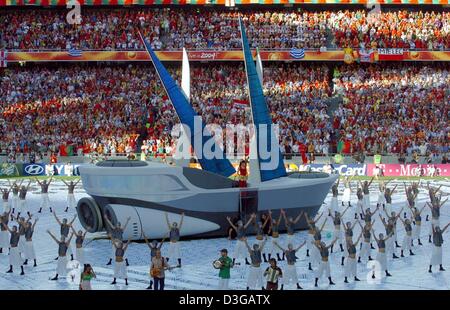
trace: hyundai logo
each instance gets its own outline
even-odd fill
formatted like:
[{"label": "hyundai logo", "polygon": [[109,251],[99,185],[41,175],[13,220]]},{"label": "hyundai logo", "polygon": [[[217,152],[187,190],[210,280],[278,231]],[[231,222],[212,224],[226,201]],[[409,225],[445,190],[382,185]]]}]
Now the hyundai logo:
[{"label": "hyundai logo", "polygon": [[34,164],[30,165],[29,165],[24,168],[25,173],[27,173],[29,175],[40,175],[44,173],[44,168],[42,166]]}]

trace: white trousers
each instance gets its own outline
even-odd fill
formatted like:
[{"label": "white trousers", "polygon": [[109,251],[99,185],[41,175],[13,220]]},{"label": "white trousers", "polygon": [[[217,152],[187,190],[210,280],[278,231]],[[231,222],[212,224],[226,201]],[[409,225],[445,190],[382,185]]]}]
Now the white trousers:
[{"label": "white trousers", "polygon": [[33,242],[31,241],[25,241],[25,258],[29,260],[32,260],[36,259],[35,248],[34,250]]},{"label": "white trousers", "polygon": [[9,243],[9,233],[6,229],[6,231],[0,231],[0,248],[5,249],[9,248],[10,244]]},{"label": "white trousers", "polygon": [[331,276],[330,270],[330,266],[328,261],[323,261],[323,259],[320,263],[319,268],[315,277],[320,279],[325,272],[325,274],[326,278]]},{"label": "white trousers", "polygon": [[124,261],[120,262],[118,262],[116,261],[114,265],[114,278],[121,279],[127,279],[127,269],[126,265]]},{"label": "white trousers", "polygon": [[411,240],[412,240],[411,236],[407,235],[405,235],[402,243],[402,248],[401,248],[403,252],[411,250]]},{"label": "white trousers", "polygon": [[78,262],[79,262],[81,266],[82,265],[84,264],[84,248],[83,247],[79,248],[76,248],[76,258]]},{"label": "white trousers", "polygon": [[260,288],[264,286],[263,275],[261,268],[262,267],[257,267],[251,266],[249,272],[247,282],[247,287],[254,289],[259,287]]},{"label": "white trousers", "polygon": [[440,247],[438,247],[434,245],[433,246],[431,259],[430,261],[430,265],[434,266],[437,265],[441,265],[442,263],[442,246]]},{"label": "white trousers", "polygon": [[239,240],[237,240],[234,251],[233,258],[237,260],[238,259],[247,257],[248,251],[244,242],[245,241]]},{"label": "white trousers", "polygon": [[354,258],[346,257],[345,264],[345,276],[348,277],[356,277],[357,271],[357,266],[356,259]]},{"label": "white trousers", "polygon": [[8,213],[10,210],[10,208],[8,200],[3,200],[3,211],[4,213]]},{"label": "white trousers", "polygon": [[57,262],[57,266],[56,273],[60,276],[66,276],[67,274],[67,265],[68,259],[67,261],[67,256],[59,256]]},{"label": "white trousers", "polygon": [[369,258],[367,257],[370,256],[370,242],[363,241],[362,244],[362,246],[359,255],[361,258],[361,259],[365,258]]},{"label": "white trousers", "polygon": [[291,280],[292,282],[292,283],[296,284],[300,281],[298,281],[298,276],[297,272],[296,267],[295,265],[291,265],[287,264],[283,274],[283,284],[288,285]]},{"label": "white trousers", "polygon": [[48,193],[41,193],[41,200],[40,207],[41,209],[45,209],[50,207],[50,202]]},{"label": "white trousers", "polygon": [[23,261],[20,255],[18,247],[11,247],[9,253],[9,264],[15,268],[19,268],[22,266],[23,262]]},{"label": "white trousers", "polygon": [[378,252],[377,253],[376,260],[380,265],[381,271],[386,271],[387,269],[387,262],[386,253]]},{"label": "white trousers", "polygon": [[229,278],[225,279],[223,278],[219,278],[218,290],[228,290],[229,288]]},{"label": "white trousers", "polygon": [[181,259],[180,248],[180,243],[178,242],[170,242],[169,245],[168,257],[173,261],[174,261],[177,259]]},{"label": "white trousers", "polygon": [[23,214],[27,212],[27,204],[25,199],[20,199],[19,202],[19,211],[22,215]]},{"label": "white trousers", "polygon": [[67,197],[67,207],[71,208],[75,208],[76,206],[76,201],[75,197],[73,193],[69,193]]}]

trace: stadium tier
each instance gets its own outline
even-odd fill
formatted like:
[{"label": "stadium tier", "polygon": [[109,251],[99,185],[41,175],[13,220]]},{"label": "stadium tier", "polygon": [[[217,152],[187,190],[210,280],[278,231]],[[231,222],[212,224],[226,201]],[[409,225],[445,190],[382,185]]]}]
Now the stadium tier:
[{"label": "stadium tier", "polygon": [[301,10],[278,7],[274,8],[254,7],[237,11],[223,8],[184,7],[158,8],[153,7],[108,9],[83,7],[80,24],[72,24],[65,21],[69,10],[61,9],[34,10],[10,9],[0,11],[0,24],[5,25],[0,34],[0,47],[11,51],[42,50],[68,50],[72,49],[85,50],[144,50],[137,32],[141,31],[154,49],[168,51],[181,49],[200,50],[231,51],[241,48],[237,19],[240,13],[246,26],[251,46],[260,49],[280,50],[296,48],[301,49],[311,49],[323,51],[347,48],[359,49],[398,48],[413,50],[442,51],[450,49],[450,12],[440,7],[433,7],[433,10],[410,10],[387,8],[382,10],[378,15],[374,15],[367,9],[319,9],[315,7]]}]

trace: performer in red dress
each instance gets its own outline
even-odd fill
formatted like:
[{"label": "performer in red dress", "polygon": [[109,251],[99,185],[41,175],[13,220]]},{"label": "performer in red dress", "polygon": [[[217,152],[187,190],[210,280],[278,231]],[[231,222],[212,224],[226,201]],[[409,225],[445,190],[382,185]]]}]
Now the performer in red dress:
[{"label": "performer in red dress", "polygon": [[239,165],[239,168],[237,173],[239,182],[239,187],[247,187],[248,172],[247,171],[247,164],[245,160],[242,160]]}]

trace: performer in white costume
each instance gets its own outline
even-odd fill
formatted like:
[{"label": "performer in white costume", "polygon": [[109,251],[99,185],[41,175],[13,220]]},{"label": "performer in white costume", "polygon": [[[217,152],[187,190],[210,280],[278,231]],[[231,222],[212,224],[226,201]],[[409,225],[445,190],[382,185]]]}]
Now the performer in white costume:
[{"label": "performer in white costume", "polygon": [[236,262],[237,259],[238,261],[241,257],[245,259],[246,263],[250,264],[249,263],[247,259],[247,250],[245,244],[246,234],[246,230],[256,216],[256,214],[252,214],[250,218],[246,224],[244,225],[240,219],[237,223],[237,226],[233,224],[230,217],[226,217],[231,227],[235,230],[237,237],[237,242],[234,250],[233,259],[233,265],[236,264],[241,264]]},{"label": "performer in white costume", "polygon": [[41,201],[40,208],[38,212],[39,213],[43,212],[42,211],[42,209],[49,208],[50,212],[52,212],[52,209],[50,205],[50,202],[48,193],[49,187],[52,181],[53,176],[47,181],[48,180],[43,180],[41,183],[36,177],[36,182],[40,185],[41,189]]},{"label": "performer in white costume", "polygon": [[66,212],[70,209],[68,208],[75,209],[76,207],[76,200],[74,194],[74,190],[75,188],[81,180],[81,179],[76,182],[71,181],[68,183],[63,180],[62,181],[67,187],[68,188],[67,205],[65,211]]},{"label": "performer in white costume", "polygon": [[429,267],[429,273],[432,273],[432,266],[439,265],[439,271],[445,271],[445,270],[442,265],[442,245],[444,241],[443,238],[443,234],[448,227],[449,227],[450,223],[449,223],[442,229],[441,230],[439,226],[432,226],[433,236],[433,247],[432,254]]},{"label": "performer in white costume", "polygon": [[56,273],[55,277],[50,280],[58,280],[59,276],[63,276],[63,277],[67,275],[67,254],[70,243],[73,236],[73,234],[68,238],[70,239],[66,239],[64,235],[61,235],[61,237],[59,241],[48,229],[47,232],[58,245],[58,253],[57,266]]},{"label": "performer in white costume", "polygon": [[265,245],[267,241],[267,237],[262,243],[255,243],[251,249],[245,238],[244,242],[249,253],[251,265],[247,281],[247,290],[252,289],[256,289],[258,286],[264,290],[263,272],[261,268],[262,258],[262,252]]},{"label": "performer in white costume", "polygon": [[296,267],[295,265],[297,257],[296,256],[296,252],[302,248],[306,243],[306,241],[304,241],[304,242],[294,249],[292,244],[288,244],[288,245],[287,249],[282,248],[278,243],[275,243],[275,247],[276,245],[285,255],[287,263],[286,269],[285,269],[283,278],[283,282],[280,289],[284,289],[284,285],[288,285],[290,281],[297,284],[296,285],[297,289],[302,289],[299,282]]}]

